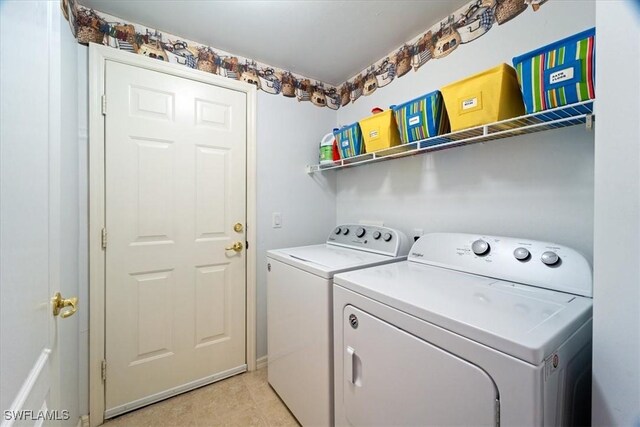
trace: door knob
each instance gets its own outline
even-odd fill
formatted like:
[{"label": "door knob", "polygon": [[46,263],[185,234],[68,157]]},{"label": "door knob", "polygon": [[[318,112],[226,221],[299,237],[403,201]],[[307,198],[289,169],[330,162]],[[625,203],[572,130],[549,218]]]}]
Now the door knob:
[{"label": "door knob", "polygon": [[234,242],[232,246],[224,248],[228,251],[230,250],[233,250],[237,252],[239,252],[243,249],[243,245],[242,243],[238,241],[239,242]]},{"label": "door knob", "polygon": [[243,224],[238,222],[238,223],[235,224],[233,228],[235,232],[237,232],[239,233],[243,231]]},{"label": "door knob", "polygon": [[[63,319],[71,316],[76,313],[78,304],[78,298],[76,297],[68,299],[63,299],[60,293],[61,292],[57,292],[52,299],[52,307],[53,315],[56,316],[60,315]],[[71,307],[70,309],[62,311],[64,307]]]}]

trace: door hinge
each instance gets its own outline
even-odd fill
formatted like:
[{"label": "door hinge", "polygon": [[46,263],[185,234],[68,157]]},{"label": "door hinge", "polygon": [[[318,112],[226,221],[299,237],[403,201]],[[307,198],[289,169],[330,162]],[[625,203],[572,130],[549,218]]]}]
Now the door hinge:
[{"label": "door hinge", "polygon": [[101,243],[102,249],[106,249],[107,247],[107,233],[106,228],[103,228],[102,230],[101,239]]},{"label": "door hinge", "polygon": [[107,365],[106,360],[102,360],[101,365],[101,377],[103,382],[106,382],[107,369]]},{"label": "door hinge", "polygon": [[107,110],[107,106],[106,95],[102,95],[101,98],[101,111],[102,115],[106,115]]},{"label": "door hinge", "polygon": [[500,425],[500,401],[501,400],[497,399],[495,401],[495,417],[496,427],[499,427]]}]

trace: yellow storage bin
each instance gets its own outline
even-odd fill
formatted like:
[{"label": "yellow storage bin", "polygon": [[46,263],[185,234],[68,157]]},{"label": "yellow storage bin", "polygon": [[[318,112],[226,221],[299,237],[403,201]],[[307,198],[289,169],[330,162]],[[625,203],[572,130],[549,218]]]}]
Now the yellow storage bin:
[{"label": "yellow storage bin", "polygon": [[524,105],[515,69],[505,63],[501,65],[471,76],[441,88],[451,126],[451,130],[454,131],[486,124],[519,116],[524,114]]},{"label": "yellow storage bin", "polygon": [[398,145],[401,143],[394,115],[391,109],[384,111],[375,107],[372,111],[373,115],[360,121],[360,126],[362,131],[366,153],[369,153]]}]

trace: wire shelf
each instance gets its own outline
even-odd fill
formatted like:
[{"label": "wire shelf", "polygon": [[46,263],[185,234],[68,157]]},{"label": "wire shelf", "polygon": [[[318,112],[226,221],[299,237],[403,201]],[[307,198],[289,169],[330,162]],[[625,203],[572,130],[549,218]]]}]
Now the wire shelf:
[{"label": "wire shelf", "polygon": [[594,101],[590,100],[544,111],[450,133],[422,140],[348,158],[325,164],[307,165],[307,173],[312,173],[357,166],[402,157],[451,148],[480,142],[484,142],[571,126],[585,124],[587,129],[591,129],[594,121]]}]

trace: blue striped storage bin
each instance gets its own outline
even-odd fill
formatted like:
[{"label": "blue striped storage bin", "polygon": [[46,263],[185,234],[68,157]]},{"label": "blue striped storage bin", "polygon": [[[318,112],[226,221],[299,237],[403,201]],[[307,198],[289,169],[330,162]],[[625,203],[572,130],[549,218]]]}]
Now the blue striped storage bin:
[{"label": "blue striped storage bin", "polygon": [[347,158],[356,156],[364,153],[364,148],[361,129],[359,123],[358,122],[344,126],[334,132],[341,158]]},{"label": "blue striped storage bin", "polygon": [[449,123],[440,91],[436,91],[426,94],[412,100],[399,105],[393,105],[389,108],[393,110],[402,143],[405,144],[443,134],[449,132]]},{"label": "blue striped storage bin", "polygon": [[516,69],[526,109],[528,114],[595,98],[595,27],[567,38],[558,41],[512,59]]}]

